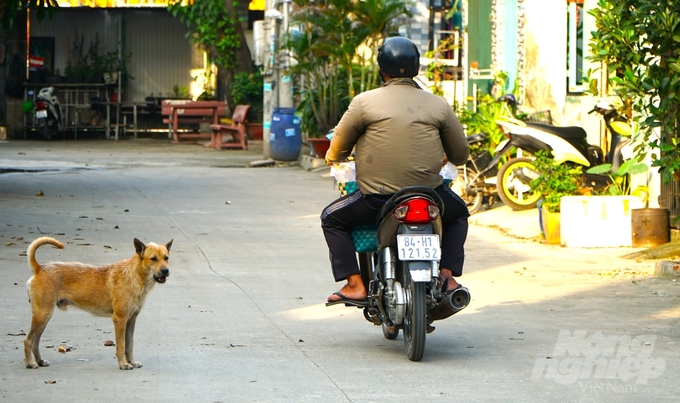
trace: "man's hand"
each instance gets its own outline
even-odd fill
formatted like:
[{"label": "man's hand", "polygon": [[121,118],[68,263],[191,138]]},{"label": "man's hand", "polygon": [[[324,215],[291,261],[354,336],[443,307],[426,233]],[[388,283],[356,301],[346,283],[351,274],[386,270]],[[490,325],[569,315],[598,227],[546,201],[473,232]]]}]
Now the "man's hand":
[{"label": "man's hand", "polygon": [[354,161],[354,157],[353,156],[349,156],[351,157],[346,158],[341,161],[336,162],[331,160],[327,157],[325,157],[325,163],[330,166],[334,166],[333,165],[342,163]]}]

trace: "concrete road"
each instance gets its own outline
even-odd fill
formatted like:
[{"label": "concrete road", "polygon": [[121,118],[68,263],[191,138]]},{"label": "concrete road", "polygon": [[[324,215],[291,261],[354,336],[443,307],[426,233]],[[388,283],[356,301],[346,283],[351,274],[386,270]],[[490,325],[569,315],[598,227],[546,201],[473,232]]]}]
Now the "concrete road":
[{"label": "concrete road", "polygon": [[[267,168],[244,168],[248,161],[260,158],[256,147],[249,152],[208,150],[198,146],[171,145],[164,141],[123,141],[5,142],[0,145],[0,223],[0,401],[87,402],[97,401],[176,402],[597,402],[677,402],[680,367],[680,287],[675,279],[653,277],[654,262],[636,262],[620,258],[635,249],[569,249],[541,243],[530,234],[538,231],[537,214],[496,208],[473,216],[467,246],[466,269],[461,281],[472,291],[472,304],[458,315],[435,324],[436,330],[428,336],[423,361],[410,363],[405,354],[402,336],[391,342],[355,308],[324,307],[325,298],[340,286],[333,281],[318,217],[321,209],[338,195],[325,170],[312,172],[283,164]],[[133,238],[160,243],[173,239],[169,280],[153,289],[137,322],[135,356],[145,366],[131,371],[119,371],[113,348],[103,345],[114,338],[111,319],[94,317],[76,309],[56,310],[42,338],[41,351],[51,366],[32,370],[24,368],[22,340],[31,323],[25,285],[31,274],[24,255],[29,242],[45,233],[66,243],[64,251],[45,246],[37,252],[38,261],[58,260],[105,264],[134,254]],[[512,228],[523,228],[526,236],[513,235]]]}]

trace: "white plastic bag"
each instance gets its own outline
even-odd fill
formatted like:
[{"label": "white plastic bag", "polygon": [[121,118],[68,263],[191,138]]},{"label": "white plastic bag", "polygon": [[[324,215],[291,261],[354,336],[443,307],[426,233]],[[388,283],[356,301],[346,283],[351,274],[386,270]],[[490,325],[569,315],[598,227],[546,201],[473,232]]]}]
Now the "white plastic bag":
[{"label": "white plastic bag", "polygon": [[356,181],[356,170],[354,161],[345,162],[337,163],[333,164],[330,171],[330,175],[335,178],[337,182],[341,183],[352,182]]},{"label": "white plastic bag", "polygon": [[443,177],[446,180],[455,180],[458,174],[458,170],[457,167],[450,162],[447,162],[442,168],[440,171],[439,175]]}]

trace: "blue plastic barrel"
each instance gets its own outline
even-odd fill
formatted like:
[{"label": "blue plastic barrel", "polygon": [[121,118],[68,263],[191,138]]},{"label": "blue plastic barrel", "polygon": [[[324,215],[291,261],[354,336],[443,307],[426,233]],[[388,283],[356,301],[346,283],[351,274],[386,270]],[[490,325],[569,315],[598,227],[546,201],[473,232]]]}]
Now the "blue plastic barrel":
[{"label": "blue plastic barrel", "polygon": [[270,141],[270,150],[271,158],[283,161],[296,161],[300,153],[302,144],[301,133],[301,123],[300,118],[295,116],[296,108],[274,108],[271,121],[269,143]]}]

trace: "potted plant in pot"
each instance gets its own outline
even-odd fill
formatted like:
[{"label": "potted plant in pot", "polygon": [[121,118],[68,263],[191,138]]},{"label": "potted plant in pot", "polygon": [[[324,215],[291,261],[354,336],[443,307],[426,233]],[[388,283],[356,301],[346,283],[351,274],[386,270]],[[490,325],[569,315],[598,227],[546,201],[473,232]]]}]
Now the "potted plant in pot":
[{"label": "potted plant in pot", "polygon": [[[593,167],[587,171],[587,175],[599,175],[604,179],[608,179],[609,185],[598,191],[588,187],[583,187],[582,196],[574,196],[564,197],[561,202],[562,225],[561,229],[562,245],[570,247],[631,247],[631,210],[643,207],[643,200],[639,197],[631,195],[629,174],[636,172],[646,172],[647,166],[633,159],[626,162],[616,169],[612,169],[611,164],[604,164]],[[592,176],[588,179],[594,180]]]},{"label": "potted plant in pot", "polygon": [[242,72],[235,74],[231,92],[235,104],[240,105],[250,105],[247,115],[246,130],[251,139],[256,140],[262,140],[263,132],[263,118],[264,112],[263,108],[264,88],[264,84],[261,71],[259,68],[253,73]]},{"label": "potted plant in pot", "polygon": [[581,166],[571,166],[565,163],[556,163],[550,152],[546,151],[539,151],[536,155],[533,165],[540,174],[537,178],[531,181],[530,185],[533,191],[538,192],[544,196],[540,205],[540,221],[545,238],[549,244],[561,244],[561,219],[560,214],[562,197],[576,195],[580,194],[582,175],[582,170]]},{"label": "potted plant in pot", "polygon": [[632,176],[646,174],[649,169],[647,164],[638,162],[634,157],[623,163],[618,169],[614,169],[611,164],[603,164],[590,168],[586,173],[599,174],[604,174],[609,177],[611,184],[601,192],[603,196],[621,196],[641,199],[629,203],[630,217],[625,217],[626,222],[630,219],[631,247],[647,247],[654,246],[669,242],[670,238],[669,221],[669,211],[665,208],[648,208],[648,186],[642,186],[632,189]]},{"label": "potted plant in pot", "polygon": [[131,53],[119,56],[119,52],[107,52],[102,55],[94,55],[93,58],[92,65],[97,74],[102,74],[105,84],[116,84],[118,81],[118,75],[121,74],[121,85],[125,86],[127,82],[128,78],[132,78],[127,73],[126,67],[131,58]]}]

